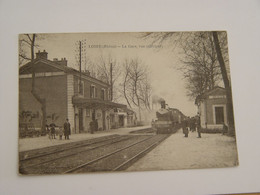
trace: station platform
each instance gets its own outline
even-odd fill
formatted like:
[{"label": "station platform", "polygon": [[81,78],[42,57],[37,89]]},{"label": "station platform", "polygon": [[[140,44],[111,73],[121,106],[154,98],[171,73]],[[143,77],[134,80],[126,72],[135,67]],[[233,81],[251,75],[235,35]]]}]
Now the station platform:
[{"label": "station platform", "polygon": [[212,134],[202,133],[201,138],[197,138],[198,135],[197,132],[189,132],[188,137],[185,137],[180,128],[175,134],[173,134],[161,143],[155,148],[141,159],[128,168],[126,171],[143,171],[166,170],[189,169],[213,168],[217,168],[238,166],[238,156],[237,152],[236,141],[234,137],[231,137],[220,134]]},{"label": "station platform", "polygon": [[49,139],[49,135],[39,137],[29,138],[19,138],[18,147],[19,145],[18,151],[20,152],[29,150],[42,148],[52,146],[68,143],[73,142],[81,141],[109,135],[116,134],[120,135],[129,134],[129,132],[144,129],[152,127],[150,126],[140,126],[136,127],[122,128],[108,130],[104,131],[98,131],[93,134],[88,133],[74,134],[70,135],[70,140],[65,140],[63,135],[63,140],[59,140],[59,136],[56,136],[56,139]]}]

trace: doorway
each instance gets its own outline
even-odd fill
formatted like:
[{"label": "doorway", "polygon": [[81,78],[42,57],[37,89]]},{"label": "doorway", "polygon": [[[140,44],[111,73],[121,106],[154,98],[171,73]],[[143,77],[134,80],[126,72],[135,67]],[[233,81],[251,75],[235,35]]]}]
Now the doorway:
[{"label": "doorway", "polygon": [[216,124],[223,124],[224,122],[224,107],[222,106],[217,106],[219,107],[215,107],[215,114]]},{"label": "doorway", "polygon": [[119,127],[124,127],[124,115],[119,115]]},{"label": "doorway", "polygon": [[105,111],[102,111],[102,116],[103,126],[103,130],[106,130],[106,118]]},{"label": "doorway", "polygon": [[79,132],[80,134],[83,130],[83,109],[81,108],[79,108]]}]

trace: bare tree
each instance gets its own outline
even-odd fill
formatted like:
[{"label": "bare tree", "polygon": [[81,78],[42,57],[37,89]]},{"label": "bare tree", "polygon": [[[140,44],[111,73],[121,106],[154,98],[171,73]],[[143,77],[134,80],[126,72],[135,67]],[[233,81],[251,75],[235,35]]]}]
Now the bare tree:
[{"label": "bare tree", "polygon": [[[35,48],[39,48],[39,45],[36,43],[39,41],[45,39],[47,35],[41,34],[20,34],[19,37],[19,66],[21,66],[28,62],[32,61],[34,58],[34,52]],[[52,35],[48,35],[48,37],[50,36]]]},{"label": "bare tree", "polygon": [[[213,59],[210,59],[212,67],[213,68],[214,61],[218,67],[221,71],[221,74],[227,94],[227,106],[229,129],[229,134],[234,135],[234,123],[233,110],[232,95],[231,90],[229,70],[227,65],[229,62],[228,58],[227,41],[227,37],[226,32],[219,32],[214,31],[210,32],[200,32],[201,38],[199,44],[203,44],[205,38],[209,40],[211,45],[210,49],[213,53],[210,55]],[[149,32],[141,34],[141,38],[148,39],[152,39],[152,43],[162,43],[166,41],[172,43],[174,48],[179,44],[185,45],[185,44],[189,43],[190,38],[196,33],[192,32],[188,32],[184,33],[178,32],[167,32],[155,33]],[[211,87],[214,83],[212,78],[214,74],[211,74],[205,82],[204,75],[200,75],[193,71],[186,72],[186,77],[190,76],[189,78],[191,83],[193,84],[197,82],[198,84],[194,86],[190,86],[188,87],[194,89],[198,94],[197,90],[201,91],[210,86],[210,85],[206,84],[211,81]],[[205,54],[209,54],[206,46],[207,45],[203,46],[201,52],[205,58]],[[190,50],[201,47],[194,45]],[[195,89],[196,87],[200,89]],[[196,62],[196,60],[193,61]]]},{"label": "bare tree", "polygon": [[121,83],[122,88],[122,92],[123,96],[125,99],[129,107],[132,108],[132,107],[129,96],[130,88],[130,78],[131,60],[127,59],[126,58],[123,62],[122,80],[122,85]]},{"label": "bare tree", "polygon": [[[43,133],[45,132],[46,120],[46,102],[45,98],[41,98],[39,94],[38,95],[37,90],[35,86],[36,81],[35,77],[36,67],[35,63],[34,50],[36,46],[37,48],[36,41],[36,40],[38,36],[35,34],[26,34],[24,35],[20,35],[20,38],[19,43],[21,48],[19,48],[19,63],[21,60],[21,62],[30,60],[30,62],[32,66],[32,85],[31,92],[33,96],[38,102],[41,105],[42,117],[43,115],[42,120],[41,132]],[[26,51],[29,47],[30,53],[30,58],[27,54]]]},{"label": "bare tree", "polygon": [[229,134],[231,135],[235,135],[234,117],[233,112],[232,92],[231,89],[231,83],[228,76],[227,69],[226,67],[224,58],[226,53],[225,52],[223,56],[223,51],[220,46],[219,36],[219,32],[214,31],[212,33],[214,40],[216,50],[219,63],[221,70],[222,75],[225,87],[225,88],[227,91],[227,112],[229,127]]},{"label": "bare tree", "polygon": [[151,110],[151,101],[152,89],[150,81],[148,76],[147,74],[143,81],[139,84],[140,95],[140,99],[142,103],[147,110]]},{"label": "bare tree", "polygon": [[205,91],[213,89],[216,85],[220,82],[221,78],[220,66],[219,66],[215,49],[213,38],[210,32],[199,32],[194,34],[186,39],[185,43],[179,44],[182,49],[182,63],[186,65],[179,68],[183,73],[183,75],[186,80],[187,95],[191,97],[191,99],[195,99],[199,95],[203,94]]},{"label": "bare tree", "polygon": [[113,55],[110,54],[106,56],[105,57],[102,53],[96,63],[96,67],[97,67],[96,71],[97,77],[98,78],[109,84],[110,84],[110,91],[111,101],[117,101],[118,97],[117,85],[117,81],[119,77],[121,71],[119,67],[116,59],[111,56]]},{"label": "bare tree", "polygon": [[142,120],[141,113],[142,108],[148,109],[152,109],[150,108],[151,90],[151,86],[149,81],[149,77],[147,69],[147,67],[137,58],[133,59],[125,59],[123,63],[123,69],[124,67],[123,73],[122,92],[125,99],[129,107],[131,108],[135,107],[138,108],[139,114],[139,118],[140,122]]}]

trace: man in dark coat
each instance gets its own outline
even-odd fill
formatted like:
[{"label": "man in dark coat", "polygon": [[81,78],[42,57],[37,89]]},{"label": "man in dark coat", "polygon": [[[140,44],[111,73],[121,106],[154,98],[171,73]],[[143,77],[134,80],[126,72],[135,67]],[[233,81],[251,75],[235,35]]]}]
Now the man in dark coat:
[{"label": "man in dark coat", "polygon": [[47,119],[46,122],[46,134],[48,135],[49,139],[52,139],[50,127],[49,129],[50,126],[47,124]]},{"label": "man in dark coat", "polygon": [[66,119],[66,122],[64,124],[64,132],[65,140],[68,139],[69,141],[69,136],[71,133],[70,124],[68,119]]},{"label": "man in dark coat", "polygon": [[95,125],[95,131],[98,131],[98,122],[96,118],[94,123]]},{"label": "man in dark coat", "polygon": [[197,120],[196,124],[197,123],[196,127],[197,126],[198,137],[196,138],[201,138],[201,130],[200,117],[198,117]]},{"label": "man in dark coat", "polygon": [[50,124],[51,132],[51,137],[52,139],[56,139],[55,136],[56,132],[55,129],[56,125],[53,123]]},{"label": "man in dark coat", "polygon": [[94,128],[95,125],[93,120],[92,120],[89,125],[90,125],[90,131],[92,135],[94,132],[94,130],[95,126]]},{"label": "man in dark coat", "polygon": [[182,126],[183,132],[185,135],[185,137],[188,137],[188,132],[189,134],[187,126],[187,121],[183,121]]}]

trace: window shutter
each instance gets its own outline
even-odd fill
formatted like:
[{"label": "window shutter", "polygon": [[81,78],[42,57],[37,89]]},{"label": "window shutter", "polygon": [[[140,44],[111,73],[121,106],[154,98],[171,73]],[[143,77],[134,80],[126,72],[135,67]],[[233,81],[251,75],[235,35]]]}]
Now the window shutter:
[{"label": "window shutter", "polygon": [[90,84],[90,98],[93,98],[92,93],[92,86]]},{"label": "window shutter", "polygon": [[75,95],[78,95],[78,80],[74,78],[74,89]]}]

